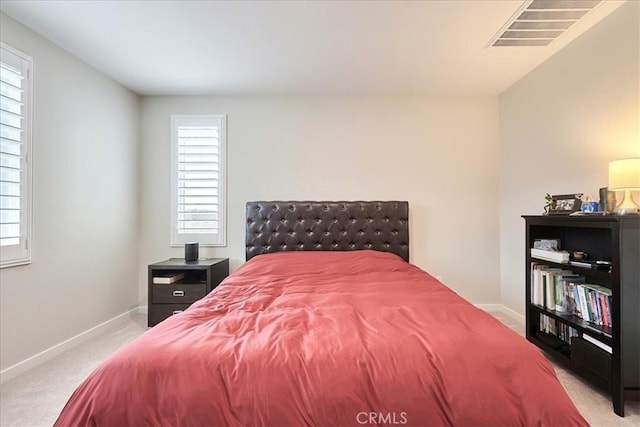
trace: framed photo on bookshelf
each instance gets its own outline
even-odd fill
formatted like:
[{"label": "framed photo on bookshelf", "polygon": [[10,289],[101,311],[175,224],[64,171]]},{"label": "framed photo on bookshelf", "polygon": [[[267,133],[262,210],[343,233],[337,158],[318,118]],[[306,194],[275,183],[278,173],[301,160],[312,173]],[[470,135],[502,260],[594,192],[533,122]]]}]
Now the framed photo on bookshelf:
[{"label": "framed photo on bookshelf", "polygon": [[552,195],[551,198],[550,208],[549,209],[548,214],[553,215],[567,215],[581,210],[582,201],[581,199],[583,195],[582,193],[577,193],[573,194],[557,195]]},{"label": "framed photo on bookshelf", "polygon": [[550,251],[557,251],[561,249],[561,243],[560,239],[534,239],[533,249],[538,249]]}]

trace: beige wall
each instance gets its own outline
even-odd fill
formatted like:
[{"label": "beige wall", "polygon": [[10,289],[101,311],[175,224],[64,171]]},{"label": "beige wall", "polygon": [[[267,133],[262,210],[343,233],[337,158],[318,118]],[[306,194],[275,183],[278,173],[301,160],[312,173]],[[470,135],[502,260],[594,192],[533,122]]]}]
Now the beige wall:
[{"label": "beige wall", "polygon": [[591,193],[597,200],[599,187],[607,187],[607,173],[608,161],[619,158],[640,156],[639,104],[640,90],[640,2],[631,0],[504,92],[499,99],[500,123],[500,223],[501,303],[520,313],[524,313],[524,222],[519,215],[543,213],[544,194]]},{"label": "beige wall", "polygon": [[139,98],[135,95],[4,14],[0,14],[1,40],[34,58],[33,197],[33,264],[0,270],[0,371],[10,366],[137,306],[138,224],[138,166]]},{"label": "beige wall", "polygon": [[201,256],[230,257],[232,270],[244,262],[244,205],[249,200],[321,200],[396,199],[410,201],[411,262],[438,276],[460,294],[475,303],[495,303],[499,301],[498,272],[498,129],[497,98],[349,97],[334,96],[280,97],[186,97],[144,97],[142,102],[141,239],[139,282],[140,303],[147,304],[146,265],[173,256],[183,256],[182,249],[169,247],[170,207],[170,114],[228,114],[228,248],[201,248]]}]

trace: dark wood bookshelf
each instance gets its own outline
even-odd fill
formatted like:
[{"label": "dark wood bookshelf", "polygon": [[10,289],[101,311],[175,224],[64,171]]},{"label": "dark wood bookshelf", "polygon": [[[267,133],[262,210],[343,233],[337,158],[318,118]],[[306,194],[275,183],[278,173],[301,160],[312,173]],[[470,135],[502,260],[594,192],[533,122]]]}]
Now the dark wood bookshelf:
[{"label": "dark wood bookshelf", "polygon": [[[617,216],[613,215],[593,216],[543,215],[539,216],[523,216],[526,223],[525,256],[526,268],[526,336],[528,340],[551,356],[563,366],[611,394],[614,412],[620,416],[624,416],[624,399],[637,398],[640,392],[640,216]],[[550,267],[567,270],[584,277],[587,283],[599,285],[610,289],[611,326],[598,325],[573,314],[557,312],[532,302],[532,262]],[[544,260],[530,256],[530,251],[536,239],[559,239],[562,249],[571,253],[577,251],[587,252],[590,260],[605,260],[611,262],[611,269],[607,271]],[[543,315],[557,322],[575,329],[578,334],[565,342],[558,337],[542,330],[540,320]],[[585,336],[610,347],[610,352],[588,341]]]}]

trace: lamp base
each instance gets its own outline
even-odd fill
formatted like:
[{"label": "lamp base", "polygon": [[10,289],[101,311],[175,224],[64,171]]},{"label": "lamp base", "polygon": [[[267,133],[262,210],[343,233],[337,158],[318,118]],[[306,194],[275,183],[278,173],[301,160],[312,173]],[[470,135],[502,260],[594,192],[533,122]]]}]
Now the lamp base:
[{"label": "lamp base", "polygon": [[640,206],[637,205],[633,199],[630,190],[625,190],[623,199],[621,203],[616,207],[615,212],[618,215],[640,215]]}]

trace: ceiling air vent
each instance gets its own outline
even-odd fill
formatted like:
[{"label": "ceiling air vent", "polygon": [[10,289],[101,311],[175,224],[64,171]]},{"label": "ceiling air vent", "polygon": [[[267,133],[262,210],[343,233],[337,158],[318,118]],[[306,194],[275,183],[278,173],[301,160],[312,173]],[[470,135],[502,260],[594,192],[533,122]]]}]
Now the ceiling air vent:
[{"label": "ceiling air vent", "polygon": [[603,0],[527,0],[513,16],[490,41],[487,47],[494,46],[547,46],[575,23],[600,4]]}]

